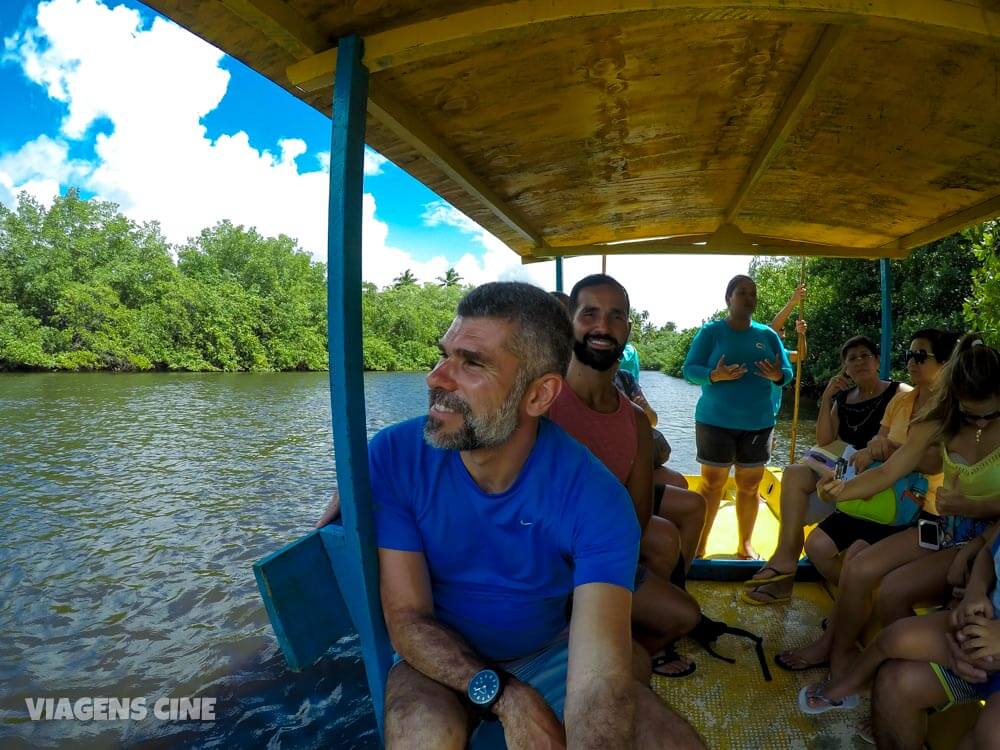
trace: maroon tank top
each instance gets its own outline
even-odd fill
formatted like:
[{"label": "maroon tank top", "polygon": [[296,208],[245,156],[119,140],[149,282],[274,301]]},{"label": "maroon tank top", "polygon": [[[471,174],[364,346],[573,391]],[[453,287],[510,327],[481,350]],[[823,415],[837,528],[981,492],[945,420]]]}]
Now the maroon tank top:
[{"label": "maroon tank top", "polygon": [[564,379],[560,394],[550,408],[549,417],[573,437],[584,445],[624,484],[636,459],[638,449],[635,411],[630,401],[616,389],[619,400],[618,408],[614,412],[605,414],[594,410],[582,402]]}]

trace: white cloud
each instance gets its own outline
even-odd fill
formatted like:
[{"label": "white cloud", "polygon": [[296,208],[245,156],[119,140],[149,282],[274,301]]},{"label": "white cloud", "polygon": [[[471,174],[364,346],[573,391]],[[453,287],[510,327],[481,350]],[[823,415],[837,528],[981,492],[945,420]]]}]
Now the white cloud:
[{"label": "white cloud", "polygon": [[[121,6],[112,10],[94,0],[55,0],[39,5],[35,26],[4,40],[5,60],[19,63],[29,79],[44,87],[51,97],[67,106],[58,137],[42,136],[15,153],[0,157],[0,199],[9,204],[22,188],[49,201],[61,185],[78,185],[120,205],[125,213],[138,220],[159,220],[168,239],[178,244],[225,217],[269,235],[288,234],[316,257],[325,261],[329,153],[318,152],[319,169],[304,172],[296,162],[310,148],[302,139],[280,140],[276,153],[254,148],[243,130],[209,139],[200,120],[220,104],[231,78],[220,66],[222,53],[173,24],[156,18],[146,29],[138,12]],[[98,122],[104,131],[95,135],[93,163],[69,162],[67,141],[87,140]],[[374,200],[366,201],[366,246],[383,247],[385,228],[374,217]],[[385,158],[366,148],[365,175],[380,175]],[[403,266],[418,266],[406,257],[393,257]]]},{"label": "white cloud", "polygon": [[0,155],[0,203],[13,206],[17,193],[24,191],[43,203],[49,203],[58,192],[60,184],[81,180],[89,171],[89,166],[84,162],[69,159],[69,145],[65,141],[53,139],[44,134],[25,144],[15,152]]},{"label": "white cloud", "polygon": [[[607,272],[623,284],[629,292],[634,308],[648,310],[652,322],[658,325],[673,321],[683,328],[697,325],[724,306],[724,291],[727,280],[739,273],[746,273],[751,259],[747,256],[693,255],[615,255],[607,258]],[[472,235],[485,251],[481,257],[466,255],[454,266],[464,279],[476,284],[492,280],[518,280],[529,281],[550,290],[555,288],[555,262],[521,264],[519,257],[494,236],[453,207],[441,201],[426,205],[422,218],[428,226],[452,226]],[[563,260],[564,289],[568,292],[574,283],[587,275],[601,271],[601,257],[591,256]]]},{"label": "white cloud", "polygon": [[[288,234],[319,259],[325,260],[329,153],[317,152],[318,169],[303,172],[297,160],[309,151],[309,143],[291,138],[280,141],[276,153],[252,147],[243,130],[210,140],[201,121],[225,97],[231,76],[221,67],[222,53],[171,23],[158,19],[145,28],[139,12],[120,6],[112,10],[94,0],[52,0],[38,6],[35,26],[4,40],[4,60],[20,64],[26,76],[67,107],[59,134],[40,136],[13,153],[0,156],[0,201],[7,203],[22,189],[48,202],[61,186],[77,184],[118,205],[134,220],[158,220],[169,240],[178,244],[224,217],[269,235]],[[364,277],[381,287],[408,267],[421,280],[432,281],[452,264],[467,282],[477,284],[492,280],[522,279],[551,290],[555,284],[554,263],[522,265],[518,256],[495,237],[446,203],[430,203],[423,216],[426,225],[459,228],[481,252],[466,254],[452,263],[442,256],[418,262],[411,253],[388,244],[389,226],[377,217],[375,196],[364,196]],[[747,270],[747,258],[710,256],[614,257],[608,259],[608,270],[627,286],[636,306],[649,311],[654,321],[692,325],[722,306],[722,290],[730,275]],[[564,277],[567,288],[582,276],[600,269],[599,257],[567,260]],[[102,126],[94,142],[95,159],[91,163],[69,160],[69,142],[91,138],[96,123]],[[381,174],[386,159],[366,148],[364,173],[370,177]]]}]

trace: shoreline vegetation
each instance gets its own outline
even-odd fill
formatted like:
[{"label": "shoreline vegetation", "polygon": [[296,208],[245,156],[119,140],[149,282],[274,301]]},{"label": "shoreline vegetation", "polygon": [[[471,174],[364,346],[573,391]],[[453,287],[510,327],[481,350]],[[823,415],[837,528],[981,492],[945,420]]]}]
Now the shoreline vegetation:
[{"label": "shoreline vegetation", "polygon": [[[83,199],[72,189],[47,207],[24,193],[13,210],[0,204],[0,371],[326,371],[326,269],[287,236],[267,237],[224,220],[180,246],[169,245],[156,222],[139,224],[125,217],[114,203]],[[902,348],[912,332],[925,327],[980,330],[995,344],[1000,326],[999,222],[994,221],[938,241],[891,265],[896,346]],[[365,283],[362,290],[365,370],[379,371],[428,370],[437,359],[437,341],[451,321],[456,303],[468,287],[452,268],[435,282],[420,284],[407,268],[387,288]],[[878,266],[870,261],[807,258],[809,353],[803,371],[806,389],[823,383],[837,370],[839,343],[860,332],[877,339],[881,324]],[[646,310],[632,311],[633,340],[645,368],[677,376],[697,327],[681,330],[674,324],[653,325]],[[782,307],[797,283],[801,261],[796,258],[756,258],[749,269],[759,286],[758,320],[767,321]],[[786,344],[795,348],[794,314],[785,329]],[[904,372],[899,356],[892,358],[897,375]]]}]

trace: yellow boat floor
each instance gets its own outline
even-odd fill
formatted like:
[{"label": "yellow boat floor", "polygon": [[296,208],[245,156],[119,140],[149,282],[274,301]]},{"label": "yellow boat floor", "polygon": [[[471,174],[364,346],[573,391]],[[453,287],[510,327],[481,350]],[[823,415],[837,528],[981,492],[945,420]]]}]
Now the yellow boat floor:
[{"label": "yellow boat floor", "polygon": [[855,734],[854,723],[870,714],[866,697],[854,711],[832,711],[816,717],[803,715],[797,705],[797,694],[803,686],[819,680],[825,675],[821,669],[795,673],[782,670],[773,664],[773,655],[779,651],[803,645],[820,634],[820,622],[832,606],[830,596],[821,584],[797,583],[791,603],[778,606],[749,606],[740,601],[741,583],[691,581],[687,587],[709,617],[746,629],[763,637],[765,653],[773,676],[773,682],[764,682],[752,642],[744,638],[723,635],[715,645],[716,652],[737,659],[734,665],[711,657],[689,638],[678,642],[678,650],[696,662],[698,668],[692,675],[682,678],[653,677],[652,687],[665,701],[693,724],[713,750],[761,748],[813,748],[825,750],[867,747]]}]

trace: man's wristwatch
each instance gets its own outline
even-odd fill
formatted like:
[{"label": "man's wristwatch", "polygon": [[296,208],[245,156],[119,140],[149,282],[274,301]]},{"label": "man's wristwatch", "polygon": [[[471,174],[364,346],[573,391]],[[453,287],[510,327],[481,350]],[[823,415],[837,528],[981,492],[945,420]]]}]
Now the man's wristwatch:
[{"label": "man's wristwatch", "polygon": [[488,667],[477,672],[469,682],[466,693],[467,698],[482,720],[493,721],[498,718],[491,709],[499,699],[507,682],[509,675],[504,670],[492,667]]}]

